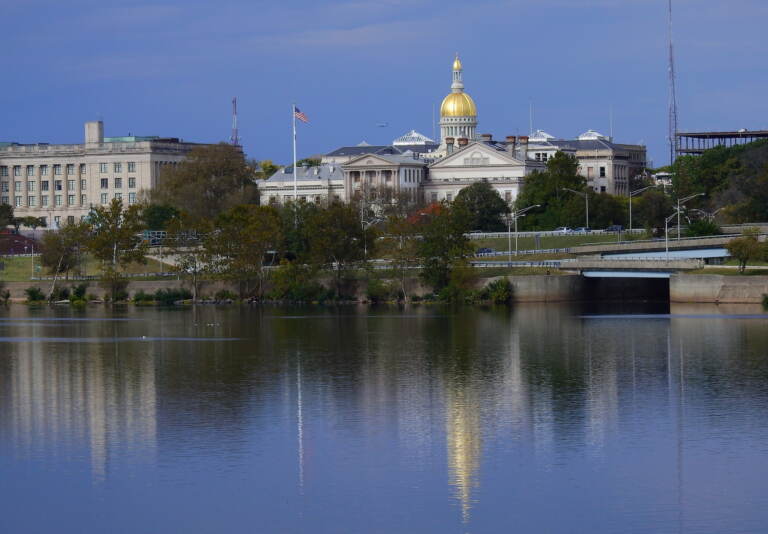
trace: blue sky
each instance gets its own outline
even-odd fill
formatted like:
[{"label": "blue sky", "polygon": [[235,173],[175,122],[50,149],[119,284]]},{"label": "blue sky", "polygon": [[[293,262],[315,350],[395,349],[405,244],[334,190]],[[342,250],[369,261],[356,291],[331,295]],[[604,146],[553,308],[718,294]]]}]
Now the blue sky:
[{"label": "blue sky", "polygon": [[[349,0],[345,1],[167,0],[122,2],[99,0],[0,0],[4,31],[3,82],[0,88],[0,141],[68,143],[81,142],[83,121],[103,118],[107,135],[164,135],[207,143],[229,139],[231,97],[238,95],[242,141],[249,157],[286,162],[291,158],[290,105],[294,100],[313,122],[299,129],[300,158],[357,142],[386,143],[412,128],[432,135],[432,111],[449,91],[452,56],[458,50],[464,63],[466,88],[479,106],[479,131],[501,136],[528,133],[529,101],[535,106],[534,125],[560,137],[572,137],[590,128],[609,133],[609,110],[612,105],[617,142],[646,142],[653,163],[666,164],[667,77],[666,54],[666,0]],[[768,44],[768,0],[675,0],[675,28],[681,129],[768,129],[766,49]]]}]

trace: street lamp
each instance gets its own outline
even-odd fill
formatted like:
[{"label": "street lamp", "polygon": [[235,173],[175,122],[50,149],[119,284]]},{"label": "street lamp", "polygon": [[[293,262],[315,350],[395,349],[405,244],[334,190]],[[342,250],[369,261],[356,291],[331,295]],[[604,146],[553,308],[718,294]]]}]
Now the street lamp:
[{"label": "street lamp", "polygon": [[[677,211],[665,219],[665,256],[667,263],[669,260],[669,256],[668,235],[668,222],[677,216],[679,221],[679,216],[681,212]],[[679,223],[678,221],[678,229],[679,227]]]},{"label": "street lamp", "polygon": [[703,193],[697,193],[677,200],[677,213],[676,211],[677,219],[677,240],[680,240],[680,217],[681,209],[684,203],[690,200],[699,196],[703,196],[706,194],[702,192]]},{"label": "street lamp", "polygon": [[725,208],[721,207],[714,211],[710,212],[707,211],[702,209],[693,209],[690,211],[694,212],[698,212],[700,213],[710,222],[714,221],[714,219],[717,213],[723,209]]},{"label": "street lamp", "polygon": [[540,207],[540,205],[534,205],[521,209],[512,211],[504,216],[508,225],[508,256],[511,262],[511,227],[512,221],[514,221],[515,231],[515,256],[518,256],[518,228],[517,221],[519,217],[524,217],[526,212],[532,209]]},{"label": "street lamp", "polygon": [[571,192],[578,195],[585,197],[586,209],[586,228],[589,228],[589,201],[588,192],[582,192],[574,190],[567,188],[561,188],[565,191]]},{"label": "street lamp", "polygon": [[629,232],[631,235],[632,229],[632,197],[652,188],[658,187],[662,184],[656,184],[650,186],[644,187],[630,192],[629,197]]}]

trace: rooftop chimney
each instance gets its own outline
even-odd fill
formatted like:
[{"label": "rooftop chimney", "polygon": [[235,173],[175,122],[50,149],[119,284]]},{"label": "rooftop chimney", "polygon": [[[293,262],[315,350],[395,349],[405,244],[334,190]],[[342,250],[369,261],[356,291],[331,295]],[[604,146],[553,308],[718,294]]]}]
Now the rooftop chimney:
[{"label": "rooftop chimney", "polygon": [[98,143],[103,143],[104,136],[103,133],[103,121],[90,121],[85,123],[85,144]]},{"label": "rooftop chimney", "polygon": [[520,154],[520,159],[524,160],[527,159],[528,146],[529,140],[529,136],[521,136],[517,139],[519,139]]},{"label": "rooftop chimney", "polygon": [[447,154],[452,154],[454,150],[454,141],[455,141],[454,137],[446,137],[445,140],[447,148]]},{"label": "rooftop chimney", "polygon": [[517,142],[517,137],[515,136],[507,136],[506,139],[506,148],[507,152],[514,156],[516,148]]},{"label": "rooftop chimney", "polygon": [[458,141],[458,145],[459,147],[463,147],[468,145],[468,138],[464,137],[460,137],[457,141]]},{"label": "rooftop chimney", "polygon": [[481,137],[482,141],[487,142],[491,142],[492,140],[492,134],[481,134]]}]

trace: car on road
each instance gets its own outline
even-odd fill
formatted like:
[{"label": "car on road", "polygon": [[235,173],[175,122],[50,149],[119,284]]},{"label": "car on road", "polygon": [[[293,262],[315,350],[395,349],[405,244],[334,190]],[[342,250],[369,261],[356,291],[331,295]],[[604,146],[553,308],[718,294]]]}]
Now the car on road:
[{"label": "car on road", "polygon": [[554,230],[555,233],[566,234],[572,234],[574,230],[569,227],[559,227]]},{"label": "car on road", "polygon": [[606,228],[607,233],[608,232],[619,232],[623,231],[623,227],[624,226],[615,224],[616,225],[611,225]]},{"label": "car on road", "polygon": [[493,249],[485,247],[483,247],[478,249],[477,248],[476,254],[489,254],[495,252]]},{"label": "car on road", "polygon": [[587,227],[577,227],[573,232],[573,233],[580,234],[584,234],[591,233],[591,228]]}]

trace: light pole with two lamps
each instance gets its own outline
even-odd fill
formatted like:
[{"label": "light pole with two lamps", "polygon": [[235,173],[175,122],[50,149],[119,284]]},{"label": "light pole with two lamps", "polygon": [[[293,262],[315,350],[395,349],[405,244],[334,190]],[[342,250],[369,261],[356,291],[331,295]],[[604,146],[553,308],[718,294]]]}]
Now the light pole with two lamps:
[{"label": "light pole with two lamps", "polygon": [[[669,221],[678,216],[678,222],[679,220],[680,213],[681,212],[677,211],[665,219],[665,259],[668,263],[669,259],[669,255],[668,234],[668,225]],[[679,221],[678,223],[678,231],[679,229]]]},{"label": "light pole with two lamps", "polygon": [[676,213],[677,217],[677,238],[678,242],[681,239],[680,228],[681,221],[680,220],[681,209],[684,203],[690,200],[699,196],[703,196],[706,194],[702,192],[703,193],[697,193],[677,200],[677,209]]},{"label": "light pole with two lamps", "polygon": [[511,225],[514,220],[515,232],[515,256],[518,256],[518,225],[517,221],[520,217],[524,217],[526,212],[532,209],[540,207],[540,205],[534,205],[521,209],[512,211],[508,214],[504,215],[508,226],[508,254],[511,262]]},{"label": "light pole with two lamps", "polygon": [[644,187],[630,192],[629,197],[629,232],[631,235],[632,229],[632,197],[653,188],[658,187],[662,184],[656,184],[650,186]]}]

